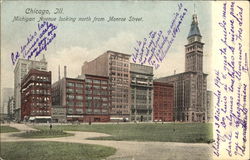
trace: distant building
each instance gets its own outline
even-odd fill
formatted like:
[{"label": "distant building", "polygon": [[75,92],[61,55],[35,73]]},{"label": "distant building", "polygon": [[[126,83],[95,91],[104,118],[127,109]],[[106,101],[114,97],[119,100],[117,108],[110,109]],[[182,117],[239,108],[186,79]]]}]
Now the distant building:
[{"label": "distant building", "polygon": [[173,85],[161,82],[154,82],[153,85],[154,90],[153,97],[153,120],[156,121],[160,121],[169,122],[173,121],[174,109],[173,110],[174,104],[174,89]]},{"label": "distant building", "polygon": [[1,103],[1,113],[4,114],[8,114],[8,104],[9,98],[13,97],[14,93],[14,92],[13,88],[2,88],[2,92],[1,96],[2,94]]},{"label": "distant building", "polygon": [[116,120],[121,120],[125,119],[128,120],[130,115],[129,90],[130,86],[129,81],[130,74],[129,69],[129,61],[130,55],[122,53],[112,51],[108,51],[106,52],[95,59],[89,62],[85,62],[82,67],[82,75],[86,74],[93,75],[105,76],[108,77],[112,92],[111,93],[112,100],[111,109],[110,116],[111,114],[111,120],[118,121]]},{"label": "distant building", "polygon": [[110,88],[108,84],[108,77],[102,76],[87,75],[83,75],[76,78],[69,78],[65,77],[56,82],[52,86],[52,104],[55,109],[59,106],[61,108],[65,108],[66,113],[66,121],[92,122],[107,122],[111,120],[109,115],[110,111]]},{"label": "distant building", "polygon": [[35,69],[31,69],[28,73],[23,79],[21,85],[21,120],[28,120],[32,121],[43,122],[50,121],[51,119],[51,72],[41,71]]},{"label": "distant building", "polygon": [[14,97],[12,96],[10,97],[9,98],[8,102],[7,111],[8,119],[10,120],[14,120]]},{"label": "distant building", "polygon": [[152,111],[153,97],[152,99],[153,93],[152,94],[153,86],[153,67],[138,64],[130,63],[130,76],[131,84],[130,82],[131,98],[131,108],[130,117],[131,121],[152,121]]},{"label": "distant building", "polygon": [[21,115],[20,111],[21,105],[21,82],[26,74],[28,73],[31,68],[43,71],[47,71],[47,63],[45,58],[43,55],[43,58],[39,61],[30,60],[24,59],[19,58],[15,67],[14,72],[14,93],[15,111],[16,119],[19,120],[21,119]]},{"label": "distant building", "polygon": [[207,91],[207,122],[213,122],[213,116],[214,118],[213,113],[213,108],[212,103],[213,105],[212,100],[212,91]]},{"label": "distant building", "polygon": [[187,38],[188,43],[185,47],[186,56],[185,57],[185,72],[183,73],[177,74],[170,76],[160,78],[155,81],[170,83],[174,85],[174,110],[175,112],[174,119],[178,121],[193,122],[207,122],[207,116],[206,105],[207,101],[206,99],[207,91],[207,74],[203,73],[203,47],[204,43],[200,42],[202,37],[198,25],[197,15],[194,13],[190,31]]}]

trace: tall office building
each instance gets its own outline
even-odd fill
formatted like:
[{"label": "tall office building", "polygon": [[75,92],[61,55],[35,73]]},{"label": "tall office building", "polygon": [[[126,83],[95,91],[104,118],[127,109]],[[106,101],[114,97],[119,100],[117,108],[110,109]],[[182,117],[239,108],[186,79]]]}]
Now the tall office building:
[{"label": "tall office building", "polygon": [[35,69],[31,69],[28,73],[23,79],[21,83],[21,120],[29,120],[39,122],[46,122],[51,120],[51,72],[41,71]]},{"label": "tall office building", "polygon": [[43,71],[47,71],[47,63],[45,58],[43,55],[43,58],[39,61],[30,60],[24,59],[19,58],[14,70],[14,92],[15,110],[15,115],[17,120],[20,120],[21,118],[21,109],[20,111],[21,105],[21,82],[26,74],[28,73],[31,68]]},{"label": "tall office building", "polygon": [[130,76],[131,81],[130,85],[131,95],[131,110],[130,117],[131,121],[152,121],[152,117],[153,93],[153,67],[132,63],[130,63]]},{"label": "tall office building", "polygon": [[85,62],[82,67],[82,75],[86,74],[103,76],[107,76],[109,79],[109,84],[111,88],[111,95],[112,99],[111,110],[110,115],[111,113],[111,120],[129,120],[130,110],[130,105],[129,90],[130,86],[129,82],[130,74],[129,69],[130,65],[129,61],[130,55],[122,53],[112,51],[108,51],[106,52],[95,59],[89,62]]},{"label": "tall office building", "polygon": [[207,113],[206,108],[207,102],[206,98],[207,92],[207,74],[203,73],[203,47],[204,43],[201,42],[202,37],[199,30],[197,16],[195,13],[192,18],[191,28],[187,38],[188,43],[185,47],[185,72],[183,73],[177,74],[170,76],[160,78],[155,81],[171,83],[174,85],[174,110],[175,112],[174,119],[178,121],[195,122],[203,122],[207,121]]}]

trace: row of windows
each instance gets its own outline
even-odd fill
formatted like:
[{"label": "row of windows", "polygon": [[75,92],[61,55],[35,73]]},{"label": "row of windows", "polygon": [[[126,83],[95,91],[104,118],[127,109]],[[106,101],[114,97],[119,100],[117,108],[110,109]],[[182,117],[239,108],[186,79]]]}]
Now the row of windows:
[{"label": "row of windows", "polygon": [[37,76],[33,75],[31,76],[30,76],[28,80],[27,81],[27,82],[31,80],[41,81],[48,82],[50,80],[48,76]]},{"label": "row of windows", "polygon": [[50,111],[46,110],[33,110],[32,113],[50,113]]},{"label": "row of windows", "polygon": [[[100,110],[101,109],[93,109],[95,110],[90,109],[86,109],[86,113],[106,113],[104,114],[108,113],[108,110],[104,109]],[[73,114],[74,113],[79,114],[84,113],[83,109],[76,109],[68,108],[67,111],[68,114]]]},{"label": "row of windows", "polygon": [[86,84],[85,87],[85,89],[92,89],[90,90],[97,89],[101,89],[105,90],[109,87],[105,86],[101,86],[97,85],[92,86],[91,84]]},{"label": "row of windows", "polygon": [[108,101],[108,98],[104,97],[100,97],[94,96],[95,97],[89,96],[86,97],[87,101],[90,100],[97,100],[104,101]]},{"label": "row of windows", "polygon": [[128,74],[125,74],[117,72],[111,72],[112,77],[113,76],[124,77],[128,77]]},{"label": "row of windows", "polygon": [[31,106],[34,107],[50,107],[50,104],[48,103],[31,103]]},{"label": "row of windows", "polygon": [[50,99],[51,98],[46,96],[40,97],[34,97],[34,96],[30,99],[33,101],[38,100],[42,101],[40,100],[49,101]]},{"label": "row of windows", "polygon": [[129,60],[129,58],[125,56],[112,55],[111,54],[110,59],[113,60],[125,61],[128,62]]},{"label": "row of windows", "polygon": [[101,103],[96,102],[90,103],[92,102],[87,102],[86,105],[87,108],[95,107],[96,108],[107,108],[109,106],[108,103],[103,103],[99,102]]},{"label": "row of windows", "polygon": [[83,84],[81,83],[80,83],[66,82],[68,83],[66,84],[68,88],[69,87],[74,87],[75,86],[79,88],[83,88]]},{"label": "row of windows", "polygon": [[105,90],[92,90],[94,91],[90,90],[87,90],[85,91],[87,95],[94,94],[92,95],[97,95],[108,96],[109,94],[109,92]]},{"label": "row of windows", "polygon": [[99,80],[93,79],[95,80],[91,79],[86,79],[85,82],[88,83],[101,84],[107,84],[109,83],[105,80]]},{"label": "row of windows", "polygon": [[83,96],[81,95],[75,95],[77,96],[71,95],[67,95],[67,99],[69,99],[73,100],[74,99],[79,100],[83,100]]},{"label": "row of windows", "polygon": [[83,90],[77,89],[75,90],[71,88],[68,88],[67,91],[67,93],[72,93],[83,94]]}]

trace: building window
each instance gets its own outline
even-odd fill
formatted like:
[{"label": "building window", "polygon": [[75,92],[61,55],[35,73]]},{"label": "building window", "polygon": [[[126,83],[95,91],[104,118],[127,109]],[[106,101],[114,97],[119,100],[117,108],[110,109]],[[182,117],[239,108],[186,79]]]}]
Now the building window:
[{"label": "building window", "polygon": [[78,108],[76,110],[77,115],[78,114],[82,114],[83,112],[83,110]]},{"label": "building window", "polygon": [[76,96],[76,99],[79,100],[83,100],[83,96],[78,96],[80,95]]},{"label": "building window", "polygon": [[101,84],[108,84],[108,82],[103,80],[102,79]]},{"label": "building window", "polygon": [[85,82],[88,83],[92,83],[92,80],[90,79],[86,79]]},{"label": "building window", "polygon": [[70,99],[74,99],[74,95],[67,95],[67,98]]},{"label": "building window", "polygon": [[67,101],[67,106],[74,106],[74,102],[70,101]]},{"label": "building window", "polygon": [[100,84],[100,80],[93,80],[93,83]]},{"label": "building window", "polygon": [[72,108],[68,108],[67,111],[68,114],[72,114],[73,113],[73,109]]},{"label": "building window", "polygon": [[67,87],[74,87],[74,83],[70,82],[67,82]]},{"label": "building window", "polygon": [[77,95],[78,94],[82,94],[83,92],[83,90],[76,90]]},{"label": "building window", "polygon": [[92,97],[88,96],[87,95],[87,100],[92,100]]},{"label": "building window", "polygon": [[83,102],[76,102],[76,106],[81,106],[82,107],[83,106]]},{"label": "building window", "polygon": [[76,83],[76,87],[81,88],[83,88],[83,84],[80,83]]},{"label": "building window", "polygon": [[86,107],[89,108],[91,107],[91,101],[87,101],[86,103]]},{"label": "building window", "polygon": [[92,109],[86,109],[87,114],[88,113],[92,113]]},{"label": "building window", "polygon": [[94,113],[100,113],[100,109],[94,109]]},{"label": "building window", "polygon": [[72,89],[67,89],[67,93],[74,93],[74,90]]}]

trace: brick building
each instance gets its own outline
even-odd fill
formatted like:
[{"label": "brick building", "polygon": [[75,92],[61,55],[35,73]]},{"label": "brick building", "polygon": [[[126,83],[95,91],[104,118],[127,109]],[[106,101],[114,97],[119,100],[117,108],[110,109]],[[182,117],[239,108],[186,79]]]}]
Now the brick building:
[{"label": "brick building", "polygon": [[174,109],[173,110],[174,104],[174,89],[173,85],[165,83],[159,82],[153,82],[154,93],[153,94],[153,120],[156,121],[162,121],[166,122],[173,121]]},{"label": "brick building", "polygon": [[51,119],[51,72],[41,71],[35,69],[31,69],[28,73],[23,79],[21,85],[21,120],[32,120],[40,122],[44,122],[52,120]]},{"label": "brick building", "polygon": [[152,111],[153,97],[152,99],[153,93],[152,94],[153,86],[153,67],[138,64],[130,63],[130,72],[131,80],[130,84],[131,96],[131,113],[130,115],[131,121],[137,120],[135,121],[152,121]]},{"label": "brick building", "polygon": [[77,78],[68,78],[64,77],[52,85],[52,102],[53,108],[65,108],[66,112],[65,111],[67,121],[94,122],[107,122],[111,120],[109,115],[110,109],[110,88],[108,84],[108,77],[100,76],[88,75],[84,75]]},{"label": "brick building", "polygon": [[111,86],[111,96],[112,98],[110,116],[111,114],[111,120],[116,120],[114,121],[126,119],[128,120],[130,115],[130,103],[129,90],[130,86],[129,82],[130,74],[129,70],[130,66],[129,59],[131,55],[126,54],[112,51],[108,51],[106,52],[95,59],[89,62],[85,62],[82,67],[82,75],[87,74],[95,75],[104,76],[109,78],[109,83]]}]

